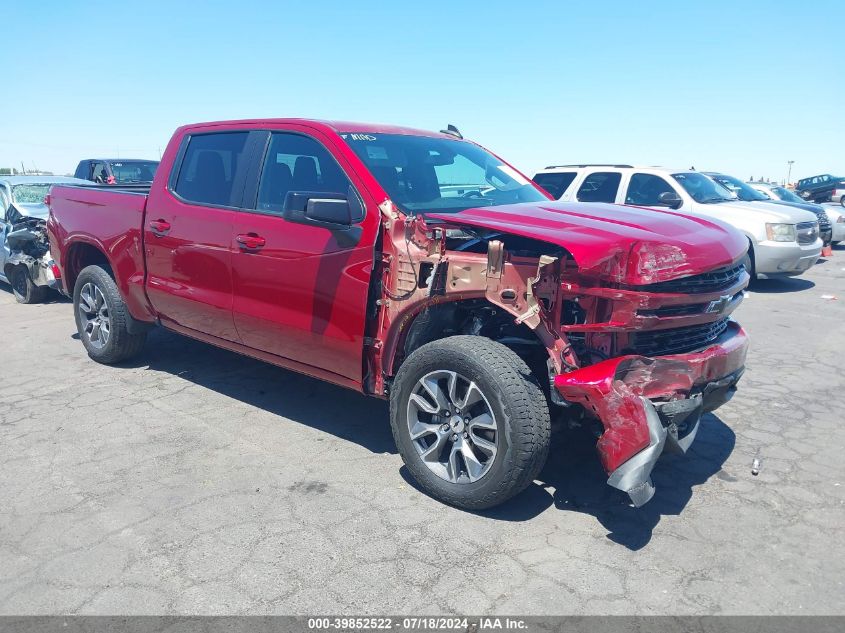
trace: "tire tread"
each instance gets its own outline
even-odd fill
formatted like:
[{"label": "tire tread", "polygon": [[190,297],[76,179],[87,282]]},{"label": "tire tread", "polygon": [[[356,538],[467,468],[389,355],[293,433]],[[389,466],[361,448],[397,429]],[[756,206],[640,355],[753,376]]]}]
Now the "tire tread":
[{"label": "tire tread", "polygon": [[484,337],[460,335],[438,340],[419,347],[400,367],[391,390],[391,427],[397,446],[401,446],[398,435],[400,431],[398,394],[403,392],[406,380],[414,380],[414,367],[441,358],[446,354],[465,355],[491,370],[497,376],[502,406],[506,412],[507,422],[512,427],[510,437],[513,449],[507,457],[510,461],[497,487],[482,496],[471,498],[463,495],[431,490],[417,471],[427,467],[413,460],[403,459],[419,484],[431,493],[448,504],[467,509],[478,510],[489,508],[504,502],[529,486],[542,469],[548,455],[551,432],[550,415],[545,395],[524,361],[509,348]]},{"label": "tire tread", "polygon": [[85,345],[90,358],[102,364],[115,364],[135,356],[143,349],[146,339],[146,333],[136,334],[129,333],[128,328],[129,313],[125,303],[110,272],[98,265],[92,265],[84,268],[78,275],[74,290],[74,311],[80,336],[83,336],[80,325],[78,310],[79,294],[83,285],[89,282],[95,282],[106,296],[109,306],[109,312],[111,319],[110,339],[105,350],[95,351]]}]

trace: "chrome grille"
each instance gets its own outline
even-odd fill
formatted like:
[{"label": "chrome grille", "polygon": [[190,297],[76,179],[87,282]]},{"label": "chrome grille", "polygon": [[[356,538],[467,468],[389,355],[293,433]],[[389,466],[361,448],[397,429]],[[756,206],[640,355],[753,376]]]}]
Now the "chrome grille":
[{"label": "chrome grille", "polygon": [[706,346],[714,341],[726,330],[729,319],[725,318],[714,322],[680,328],[639,332],[632,335],[630,341],[630,352],[645,356],[656,356],[689,352]]},{"label": "chrome grille", "polygon": [[819,224],[816,222],[803,222],[797,224],[796,227],[797,242],[800,244],[812,244],[818,239],[819,233]]},{"label": "chrome grille", "polygon": [[733,286],[738,280],[744,269],[743,264],[739,264],[714,270],[706,273],[635,287],[636,290],[660,293],[706,293],[715,292]]}]

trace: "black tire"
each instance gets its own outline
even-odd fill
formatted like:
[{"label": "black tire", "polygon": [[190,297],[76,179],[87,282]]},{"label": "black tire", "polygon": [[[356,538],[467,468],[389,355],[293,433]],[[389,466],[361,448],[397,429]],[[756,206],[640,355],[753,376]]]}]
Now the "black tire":
[{"label": "black tire", "polygon": [[[548,403],[538,383],[523,360],[508,348],[487,338],[475,336],[455,336],[426,344],[413,352],[402,364],[393,383],[390,398],[391,426],[395,442],[405,464],[418,484],[432,496],[450,505],[469,510],[480,510],[498,505],[524,490],[536,477],[544,465],[549,451],[551,427]],[[496,451],[483,475],[475,481],[453,482],[438,476],[423,460],[410,432],[408,420],[410,399],[423,377],[438,371],[455,372],[478,386],[494,418]]]},{"label": "black tire", "polygon": [[43,301],[45,289],[34,284],[26,266],[19,265],[12,269],[10,276],[10,281],[16,301],[22,304],[32,304],[39,303]]},{"label": "black tire", "polygon": [[[92,265],[83,269],[76,280],[73,297],[74,312],[79,336],[91,359],[104,364],[114,364],[130,358],[138,354],[144,346],[147,333],[131,334],[128,330],[129,312],[111,275],[101,267]],[[86,287],[98,289],[103,298],[109,325],[105,340],[93,340],[81,308],[81,298]]]},{"label": "black tire", "polygon": [[840,202],[839,200],[841,206],[845,207],[845,195],[843,195],[842,197],[841,195]]}]

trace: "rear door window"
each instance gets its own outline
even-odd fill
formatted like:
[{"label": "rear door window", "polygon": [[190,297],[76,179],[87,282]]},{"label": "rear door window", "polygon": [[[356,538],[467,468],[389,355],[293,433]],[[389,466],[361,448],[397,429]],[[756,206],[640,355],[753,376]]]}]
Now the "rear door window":
[{"label": "rear door window", "polygon": [[636,173],[631,176],[628,186],[625,199],[625,204],[644,206],[655,206],[660,204],[659,198],[660,194],[674,191],[671,185],[661,177],[656,175],[640,173]]},{"label": "rear door window", "polygon": [[262,170],[256,207],[260,211],[279,213],[283,211],[289,193],[318,193],[332,198],[345,199],[349,195],[351,183],[338,164],[325,147],[313,138],[299,134],[289,133],[272,133],[270,142]]},{"label": "rear door window", "polygon": [[554,173],[539,173],[534,176],[533,181],[556,199],[560,198],[575,178],[578,172],[558,172]]},{"label": "rear door window", "polygon": [[621,174],[616,172],[595,172],[588,175],[578,190],[576,197],[578,201],[591,202],[601,202],[612,203],[615,201],[621,178]]},{"label": "rear door window", "polygon": [[105,163],[101,162],[94,162],[92,166],[91,179],[95,182],[103,184],[108,181],[108,176],[107,169]]},{"label": "rear door window", "polygon": [[186,201],[203,205],[222,206],[238,206],[243,192],[243,171],[246,166],[244,153],[248,132],[228,132],[196,135],[192,136],[185,151],[174,190],[177,195]]}]

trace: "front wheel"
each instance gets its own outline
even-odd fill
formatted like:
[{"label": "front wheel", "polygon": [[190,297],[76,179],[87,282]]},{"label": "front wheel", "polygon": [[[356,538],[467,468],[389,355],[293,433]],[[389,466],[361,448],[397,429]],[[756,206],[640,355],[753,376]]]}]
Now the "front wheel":
[{"label": "front wheel", "polygon": [[129,313],[116,285],[109,273],[99,266],[88,266],[81,271],[75,283],[73,299],[75,317],[79,336],[91,359],[101,363],[112,364],[125,360],[139,353],[145,342],[146,334],[131,334],[128,329]]},{"label": "front wheel", "polygon": [[10,280],[16,301],[22,304],[32,304],[39,303],[43,300],[44,294],[44,289],[34,284],[26,266],[22,265],[18,265],[12,270]]},{"label": "front wheel", "polygon": [[845,195],[841,196],[839,201],[841,206],[845,207]]},{"label": "front wheel", "polygon": [[399,451],[408,469],[422,488],[434,497],[456,507],[477,510],[493,507],[521,492],[533,481],[545,463],[550,443],[550,416],[545,396],[524,361],[505,346],[479,336],[454,336],[424,345],[406,359],[398,372],[391,391],[391,428]]}]

